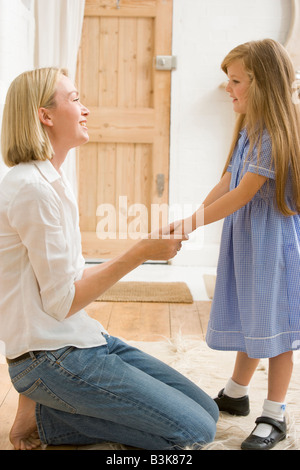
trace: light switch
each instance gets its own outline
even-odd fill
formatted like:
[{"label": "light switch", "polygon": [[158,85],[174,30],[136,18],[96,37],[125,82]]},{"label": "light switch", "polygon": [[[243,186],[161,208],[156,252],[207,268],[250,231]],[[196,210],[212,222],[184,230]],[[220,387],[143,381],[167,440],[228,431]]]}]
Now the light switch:
[{"label": "light switch", "polygon": [[159,70],[173,70],[177,68],[177,57],[175,56],[168,56],[158,55],[160,56],[156,56],[155,63],[156,69]]}]

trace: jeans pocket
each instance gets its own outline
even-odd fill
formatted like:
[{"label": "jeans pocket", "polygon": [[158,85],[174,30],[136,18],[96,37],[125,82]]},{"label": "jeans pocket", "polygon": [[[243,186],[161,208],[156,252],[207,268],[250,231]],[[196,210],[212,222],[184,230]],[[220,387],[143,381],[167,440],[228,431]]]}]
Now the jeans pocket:
[{"label": "jeans pocket", "polygon": [[20,392],[21,393],[35,402],[51,408],[52,408],[69,413],[76,414],[76,409],[58,396],[39,378],[39,379],[34,382],[27,390]]},{"label": "jeans pocket", "polygon": [[60,362],[64,360],[75,348],[72,346],[66,346],[68,347],[59,348],[61,349],[51,351],[47,351],[47,355],[50,359],[54,359],[55,361]]}]

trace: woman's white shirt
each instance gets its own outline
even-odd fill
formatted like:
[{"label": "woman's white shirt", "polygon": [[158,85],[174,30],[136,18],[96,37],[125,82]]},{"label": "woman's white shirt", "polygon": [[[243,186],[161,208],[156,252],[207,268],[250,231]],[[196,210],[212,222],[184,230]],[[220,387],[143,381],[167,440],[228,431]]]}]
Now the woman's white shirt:
[{"label": "woman's white shirt", "polygon": [[62,170],[58,173],[49,160],[41,162],[22,163],[10,170],[0,184],[0,340],[5,346],[5,356],[12,359],[28,351],[53,350],[70,345],[81,348],[98,346],[106,343],[102,333],[107,333],[100,323],[90,318],[84,310],[66,318],[72,304],[75,293],[75,281],[81,279],[85,263],[81,249],[81,241],[77,203],[71,188]]}]

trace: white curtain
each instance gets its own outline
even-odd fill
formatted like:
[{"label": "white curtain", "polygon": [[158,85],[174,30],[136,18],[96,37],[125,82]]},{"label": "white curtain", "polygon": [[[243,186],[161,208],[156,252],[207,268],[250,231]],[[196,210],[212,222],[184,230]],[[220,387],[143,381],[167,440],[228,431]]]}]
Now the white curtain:
[{"label": "white curtain", "polygon": [[[75,82],[78,49],[80,44],[85,4],[85,0],[0,0],[0,129],[6,93],[11,81],[19,74],[30,69],[49,66],[68,68],[70,78]],[[75,193],[77,192],[76,183],[76,160],[75,150],[70,152],[64,164],[64,169],[73,187]],[[8,170],[0,156],[0,181]]]},{"label": "white curtain", "polygon": [[[52,66],[60,67],[68,69],[70,78],[75,81],[78,51],[80,44],[85,4],[85,0],[35,0],[36,33],[35,66],[36,68]],[[72,185],[75,194],[77,193],[76,178],[76,150],[71,150],[63,166],[64,170]]]},{"label": "white curtain", "polygon": [[[2,115],[7,91],[12,80],[21,73],[34,67],[34,37],[35,25],[33,9],[33,0],[0,0],[0,131],[1,133]],[[0,154],[0,181],[7,172],[8,168],[4,164]]]}]

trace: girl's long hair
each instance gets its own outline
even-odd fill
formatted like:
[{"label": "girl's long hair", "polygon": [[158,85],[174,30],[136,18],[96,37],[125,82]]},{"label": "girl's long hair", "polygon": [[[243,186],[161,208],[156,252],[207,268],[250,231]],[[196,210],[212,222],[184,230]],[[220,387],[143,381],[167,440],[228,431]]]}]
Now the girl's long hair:
[{"label": "girl's long hair", "polygon": [[300,213],[300,130],[299,101],[298,94],[295,101],[295,72],[290,58],[285,48],[276,41],[269,39],[258,41],[252,41],[241,45],[232,50],[224,59],[221,66],[223,71],[227,74],[229,66],[236,60],[241,60],[250,79],[250,84],[248,95],[247,113],[238,116],[231,146],[223,174],[226,172],[242,128],[246,126],[250,145],[249,156],[256,145],[259,157],[264,128],[268,131],[272,144],[272,156],[276,177],[276,199],[278,208],[283,215],[288,216],[296,214],[287,204],[285,191],[288,177],[291,171],[293,190],[294,208],[296,213]]}]

